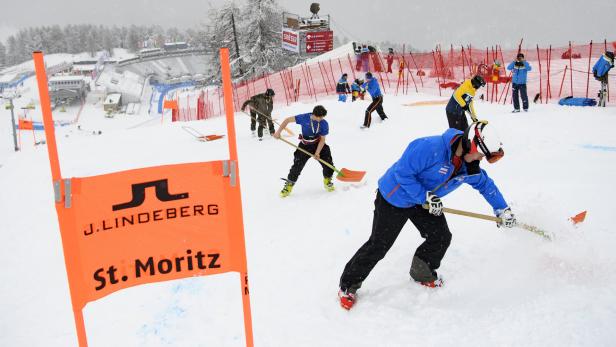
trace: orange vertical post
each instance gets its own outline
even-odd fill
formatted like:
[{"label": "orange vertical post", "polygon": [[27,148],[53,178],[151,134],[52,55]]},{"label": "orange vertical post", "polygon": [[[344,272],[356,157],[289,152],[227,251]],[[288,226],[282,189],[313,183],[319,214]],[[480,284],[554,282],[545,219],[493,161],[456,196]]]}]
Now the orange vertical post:
[{"label": "orange vertical post", "polygon": [[[229,59],[229,48],[222,48],[220,51],[220,60],[221,64],[225,111],[227,123],[228,143],[230,156],[231,166],[235,164],[237,172],[237,180],[233,194],[229,198],[237,201],[240,211],[238,211],[235,218],[231,218],[229,222],[232,228],[236,230],[243,230],[243,213],[241,210],[241,201],[238,158],[234,120],[234,110],[233,106],[231,74]],[[248,284],[247,265],[245,246],[245,239],[243,231],[240,233],[234,233],[236,236],[234,243],[243,250],[240,255],[241,268],[245,270],[240,273],[241,291],[244,315],[244,320],[246,345],[251,347],[254,346],[252,328],[252,322]]]},{"label": "orange vertical post", "polygon": [[[55,135],[55,130],[52,117],[51,106],[48,89],[48,83],[42,51],[34,51],[33,56],[42,112],[47,144],[47,148],[54,185],[59,183],[60,192],[60,196],[64,196],[64,183],[62,179]],[[78,343],[80,347],[87,347],[87,340],[81,304],[76,304],[76,294],[71,292],[71,298],[78,339]],[[67,249],[68,241],[63,238],[62,241],[65,252],[70,252],[75,251],[75,247]],[[68,264],[65,255],[65,265],[68,271]],[[55,201],[57,208],[62,201]]]}]

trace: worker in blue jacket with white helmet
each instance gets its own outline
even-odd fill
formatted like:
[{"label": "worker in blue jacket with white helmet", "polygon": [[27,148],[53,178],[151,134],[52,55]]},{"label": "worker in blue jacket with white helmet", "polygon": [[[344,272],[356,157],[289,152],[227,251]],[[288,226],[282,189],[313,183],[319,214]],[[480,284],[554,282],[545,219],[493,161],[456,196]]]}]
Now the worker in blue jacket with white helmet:
[{"label": "worker in blue jacket with white helmet", "polygon": [[493,180],[479,166],[479,162],[485,157],[489,163],[494,163],[504,156],[502,145],[485,120],[471,124],[464,132],[451,128],[439,136],[433,136],[416,139],[410,143],[398,161],[392,165],[380,179],[376,197],[371,237],[355,254],[346,265],[340,280],[339,298],[343,308],[350,309],[355,302],[356,293],[373,268],[385,256],[409,218],[425,240],[417,249],[413,258],[410,270],[410,277],[418,283],[428,287],[439,287],[443,285],[442,279],[436,273],[451,241],[451,235],[445,217],[442,213],[443,206],[440,198],[455,190],[463,183],[467,183],[480,192],[500,219],[499,227],[513,227],[516,222],[515,217]]}]

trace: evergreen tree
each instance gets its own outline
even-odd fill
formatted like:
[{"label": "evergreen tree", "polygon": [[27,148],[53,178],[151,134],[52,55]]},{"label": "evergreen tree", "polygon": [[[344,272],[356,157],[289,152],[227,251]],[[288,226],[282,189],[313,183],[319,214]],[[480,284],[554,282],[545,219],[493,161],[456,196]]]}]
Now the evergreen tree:
[{"label": "evergreen tree", "polygon": [[6,49],[3,43],[0,40],[0,67],[5,65],[7,64]]},{"label": "evergreen tree", "polygon": [[243,28],[243,52],[242,57],[247,66],[247,72],[244,77],[259,75],[265,73],[271,73],[292,65],[301,60],[298,55],[282,49],[281,44],[281,26],[282,10],[275,0],[249,0],[243,12],[243,18],[245,25]]},{"label": "evergreen tree", "polygon": [[[211,26],[207,27],[205,34],[205,41],[206,49],[211,52],[212,71],[220,71],[220,67],[219,52],[220,48],[229,48],[232,62],[232,77],[239,77],[243,72],[241,59],[241,53],[237,48],[242,40],[238,28],[238,24],[235,19],[240,17],[240,10],[233,1],[227,3],[220,8],[211,8],[208,13]],[[220,80],[219,75],[216,80]]]},{"label": "evergreen tree", "polygon": [[126,48],[134,52],[135,52],[139,51],[140,47],[139,42],[140,44],[140,39],[138,31],[138,29],[135,25],[131,25],[131,26],[128,30],[125,41],[126,45]]}]

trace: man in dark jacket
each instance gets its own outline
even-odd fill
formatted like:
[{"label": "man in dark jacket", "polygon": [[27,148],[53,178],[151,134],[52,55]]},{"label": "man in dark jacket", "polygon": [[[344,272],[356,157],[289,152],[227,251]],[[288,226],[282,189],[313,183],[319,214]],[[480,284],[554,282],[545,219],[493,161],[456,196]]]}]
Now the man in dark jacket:
[{"label": "man in dark jacket", "polygon": [[368,240],[347,263],[340,279],[339,295],[341,306],[346,309],[351,309],[356,299],[356,292],[375,266],[386,255],[409,218],[425,240],[417,249],[413,258],[410,270],[410,278],[419,284],[429,287],[441,287],[443,282],[436,272],[450,244],[451,236],[443,211],[443,206],[440,198],[460,187],[462,183],[467,183],[479,192],[492,207],[495,213],[500,219],[499,227],[514,227],[516,220],[501,193],[491,178],[479,166],[479,162],[485,157],[489,163],[494,163],[504,156],[502,146],[496,135],[492,133],[486,121],[474,122],[465,132],[451,128],[445,131],[442,135],[420,138],[410,143],[398,161],[391,166],[383,176],[379,179],[371,235]]},{"label": "man in dark jacket", "polygon": [[258,132],[257,130],[259,141],[261,141],[263,136],[263,130],[267,124],[270,134],[274,134],[275,131],[271,114],[273,107],[273,96],[275,96],[275,92],[271,89],[267,89],[265,93],[255,95],[243,103],[241,109],[243,112],[248,105],[250,108],[251,124],[250,128],[254,136],[257,121],[259,123]]},{"label": "man in dark jacket", "polygon": [[346,102],[347,97],[347,94],[351,93],[350,87],[347,80],[348,76],[348,74],[347,73],[343,73],[341,77],[336,86],[336,91],[339,97],[337,101]]}]

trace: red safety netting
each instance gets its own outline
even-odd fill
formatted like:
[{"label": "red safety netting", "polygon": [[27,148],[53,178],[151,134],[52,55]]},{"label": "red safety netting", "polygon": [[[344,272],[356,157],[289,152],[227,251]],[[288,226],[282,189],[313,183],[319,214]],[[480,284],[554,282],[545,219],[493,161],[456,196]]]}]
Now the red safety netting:
[{"label": "red safety netting", "polygon": [[[243,102],[253,95],[264,92],[268,87],[275,91],[274,103],[288,105],[297,101],[318,102],[320,98],[336,96],[336,85],[342,74],[347,72],[349,85],[356,78],[364,78],[366,67],[377,77],[384,93],[407,95],[410,91],[449,96],[461,81],[478,73],[483,75],[488,83],[480,92],[485,101],[496,103],[511,103],[511,72],[505,69],[516,57],[519,49],[503,50],[498,46],[481,49],[470,46],[463,47],[449,47],[445,49],[439,46],[432,52],[396,54],[392,67],[393,73],[387,73],[385,57],[380,52],[371,52],[368,57],[356,56],[352,53],[329,59],[318,60],[298,65],[279,72],[236,83],[233,88],[235,111],[239,111]],[[616,42],[603,41],[563,47],[526,46],[520,49],[533,69],[528,73],[527,88],[531,101],[538,94],[537,102],[546,103],[568,96],[585,97],[595,97],[600,85],[592,75],[592,66],[605,50],[615,50]],[[221,88],[208,87],[202,90],[177,94],[179,110],[175,120],[184,121],[210,118],[224,114]],[[501,64],[499,68],[494,66],[495,59]],[[615,99],[611,95],[607,102],[611,102]],[[610,95],[614,89],[609,86]]]}]

